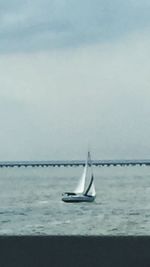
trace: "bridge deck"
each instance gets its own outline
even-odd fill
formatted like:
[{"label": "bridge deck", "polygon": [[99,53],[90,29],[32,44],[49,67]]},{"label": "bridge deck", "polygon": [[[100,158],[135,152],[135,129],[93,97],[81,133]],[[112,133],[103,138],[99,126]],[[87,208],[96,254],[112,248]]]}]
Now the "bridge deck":
[{"label": "bridge deck", "polygon": [[[55,167],[59,167],[63,166],[64,167],[83,166],[85,165],[85,161],[83,160],[65,160],[63,161],[54,160],[50,161],[6,161],[0,162],[0,167],[50,167],[48,166]],[[150,164],[150,159],[145,159],[147,160],[93,160],[92,163],[95,166],[133,166],[140,165],[140,166],[144,165],[149,166]]]}]

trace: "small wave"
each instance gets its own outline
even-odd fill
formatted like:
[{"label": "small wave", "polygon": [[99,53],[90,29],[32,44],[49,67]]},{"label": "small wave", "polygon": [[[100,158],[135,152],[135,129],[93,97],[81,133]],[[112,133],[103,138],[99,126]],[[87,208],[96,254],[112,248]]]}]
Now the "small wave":
[{"label": "small wave", "polygon": [[17,213],[19,214],[17,215],[26,216],[26,213],[20,212],[22,213]]},{"label": "small wave", "polygon": [[140,215],[140,213],[138,212],[130,212],[129,215],[135,215],[133,216]]},{"label": "small wave", "polygon": [[14,232],[10,229],[2,229],[4,230],[0,230],[0,234],[3,235],[12,235],[13,233]]},{"label": "small wave", "polygon": [[69,220],[67,220],[63,223],[68,224],[70,224],[71,221]]},{"label": "small wave", "polygon": [[102,205],[104,203],[100,202],[96,202],[96,201],[90,204],[95,205]]},{"label": "small wave", "polygon": [[3,220],[1,221],[0,222],[1,223],[3,224],[11,222],[11,220]]},{"label": "small wave", "polygon": [[42,235],[47,235],[45,232],[33,230],[31,233],[32,234],[37,235],[41,235],[44,236]]},{"label": "small wave", "polygon": [[2,212],[0,212],[0,214],[5,214],[7,212],[4,211]]},{"label": "small wave", "polygon": [[35,203],[38,205],[43,205],[48,203],[48,201],[44,200],[43,201],[39,201]]},{"label": "small wave", "polygon": [[13,215],[17,216],[16,215],[24,216],[27,214],[24,212],[15,211],[11,210],[13,211],[8,211],[0,212],[0,214],[6,215],[10,215],[15,216]]},{"label": "small wave", "polygon": [[48,212],[43,212],[45,213],[43,214],[47,216],[48,214],[48,216],[51,215],[50,211]]},{"label": "small wave", "polygon": [[118,228],[112,228],[111,231],[118,231]]},{"label": "small wave", "polygon": [[11,210],[3,210],[5,211],[1,211],[0,214],[7,215],[11,214],[15,214],[15,211]]}]

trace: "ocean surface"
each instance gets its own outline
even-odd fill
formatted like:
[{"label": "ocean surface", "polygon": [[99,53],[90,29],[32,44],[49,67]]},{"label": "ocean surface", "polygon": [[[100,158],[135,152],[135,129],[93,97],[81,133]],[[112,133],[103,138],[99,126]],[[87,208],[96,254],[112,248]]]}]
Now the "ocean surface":
[{"label": "ocean surface", "polygon": [[142,166],[132,167],[94,167],[95,180],[95,184],[97,195],[95,202],[91,203],[65,203],[61,201],[61,196],[64,191],[72,190],[76,187],[77,182],[83,171],[83,167],[56,167],[34,168],[30,167],[26,168],[22,167],[6,168],[0,168],[0,235],[110,235],[150,235],[150,167]]}]

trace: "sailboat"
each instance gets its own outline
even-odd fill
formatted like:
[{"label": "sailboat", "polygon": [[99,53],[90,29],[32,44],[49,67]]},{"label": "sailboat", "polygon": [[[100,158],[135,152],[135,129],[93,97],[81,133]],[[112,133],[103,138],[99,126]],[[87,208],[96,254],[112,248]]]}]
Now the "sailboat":
[{"label": "sailboat", "polygon": [[[77,186],[73,192],[67,192],[63,193],[62,197],[62,201],[67,202],[92,202],[95,200],[96,194],[94,183],[94,176],[92,168],[92,164],[90,152],[88,150],[88,153],[87,160],[86,160],[82,176],[81,176],[77,185]],[[88,169],[90,169],[90,181],[88,184],[87,188],[85,190],[85,184],[87,179]]]}]

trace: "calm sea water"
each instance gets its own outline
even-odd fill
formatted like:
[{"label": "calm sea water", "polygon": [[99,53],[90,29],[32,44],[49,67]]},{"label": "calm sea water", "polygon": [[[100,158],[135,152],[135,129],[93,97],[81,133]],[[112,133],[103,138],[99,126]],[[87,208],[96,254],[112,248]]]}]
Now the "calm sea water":
[{"label": "calm sea water", "polygon": [[150,235],[150,167],[94,167],[95,179],[95,183],[97,194],[95,202],[91,203],[65,203],[61,201],[61,196],[64,191],[73,190],[82,172],[82,167],[67,168],[63,167],[57,168],[3,168],[0,169],[0,235],[79,235]]}]

